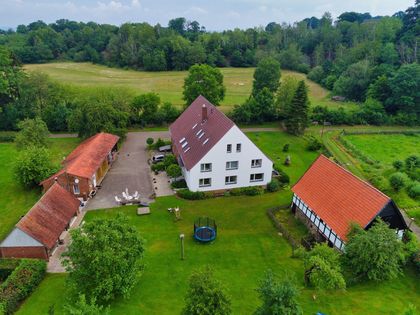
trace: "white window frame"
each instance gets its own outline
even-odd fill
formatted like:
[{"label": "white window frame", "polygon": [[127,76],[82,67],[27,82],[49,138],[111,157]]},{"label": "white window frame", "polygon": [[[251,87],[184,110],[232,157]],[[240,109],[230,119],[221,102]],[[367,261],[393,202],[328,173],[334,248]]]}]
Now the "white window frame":
[{"label": "white window frame", "polygon": [[80,193],[80,188],[78,183],[73,183],[73,191],[75,195],[79,195]]},{"label": "white window frame", "polygon": [[239,152],[237,153],[241,152],[241,143],[237,143],[236,146],[236,152]]},{"label": "white window frame", "polygon": [[[199,187],[207,187],[211,186],[211,178],[200,178],[199,181]],[[205,183],[206,180],[208,180],[208,184]]]},{"label": "white window frame", "polygon": [[[264,181],[264,173],[253,173],[255,174],[250,174],[250,182],[260,182]],[[261,178],[262,179],[255,179],[256,175],[262,175]]]},{"label": "white window frame", "polygon": [[232,153],[232,144],[227,144],[226,148],[226,152],[228,153]]},{"label": "white window frame", "polygon": [[[262,159],[253,159],[251,162],[251,168],[258,168],[262,167]],[[259,164],[258,162],[259,160]]]},{"label": "white window frame", "polygon": [[[237,184],[237,175],[232,175],[230,176],[226,176],[225,179],[225,185],[228,185]],[[232,178],[234,178],[234,181],[232,181]]]},{"label": "white window frame", "polygon": [[[227,161],[226,164],[226,170],[237,170],[239,166],[239,161]],[[236,163],[236,167],[234,167],[233,168],[232,163]]]},{"label": "white window frame", "polygon": [[[200,172],[202,173],[207,172],[211,172],[212,170],[212,163],[201,163],[200,166]],[[206,168],[206,166],[209,166],[209,168]]]}]

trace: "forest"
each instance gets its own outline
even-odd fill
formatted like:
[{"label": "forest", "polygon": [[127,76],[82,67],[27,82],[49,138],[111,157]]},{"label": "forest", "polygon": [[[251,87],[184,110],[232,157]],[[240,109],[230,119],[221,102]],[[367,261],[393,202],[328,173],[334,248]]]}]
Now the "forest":
[{"label": "forest", "polygon": [[[53,130],[67,130],[70,124],[67,113],[73,109],[82,107],[82,103],[92,102],[92,97],[83,92],[70,91],[38,74],[29,78],[17,71],[21,64],[60,61],[88,61],[109,66],[150,71],[185,70],[196,64],[206,64],[213,67],[253,67],[268,59],[280,64],[281,69],[289,69],[307,74],[308,78],[331,90],[331,95],[338,97],[339,101],[351,100],[366,105],[356,112],[330,110],[324,107],[315,107],[311,113],[313,120],[330,122],[334,124],[384,124],[417,125],[420,120],[420,73],[418,43],[420,37],[419,0],[413,6],[389,16],[372,16],[368,13],[344,12],[334,21],[328,11],[321,18],[313,17],[291,24],[272,22],[263,27],[210,32],[196,21],[189,21],[181,17],[170,20],[166,27],[158,24],[153,26],[146,23],[128,23],[118,26],[104,24],[76,22],[63,19],[50,24],[38,21],[25,25],[19,25],[16,30],[0,31],[0,63],[4,69],[9,65],[14,69],[7,88],[0,92],[0,130],[16,129],[17,121],[33,116],[40,107],[49,109],[41,114]],[[111,102],[103,100],[109,91],[91,91],[97,101],[119,111],[132,101],[126,99],[120,102],[125,91],[117,91]],[[266,103],[281,102],[286,90],[281,91],[281,86],[274,97],[269,95],[258,104],[258,99],[246,104],[241,109],[250,108],[250,103],[262,106]],[[232,117],[238,122],[245,123],[256,118],[237,111]],[[278,120],[282,115],[270,113],[255,119],[259,122]],[[173,108],[166,104],[171,119],[176,116]],[[124,115],[115,114],[119,121],[129,119]],[[160,115],[159,123],[171,120]],[[30,104],[34,98],[38,108]]]}]

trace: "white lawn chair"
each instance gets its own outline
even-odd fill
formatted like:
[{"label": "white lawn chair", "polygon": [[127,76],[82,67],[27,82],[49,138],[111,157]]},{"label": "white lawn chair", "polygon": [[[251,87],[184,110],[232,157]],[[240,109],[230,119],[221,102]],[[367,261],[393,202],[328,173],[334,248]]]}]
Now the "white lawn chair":
[{"label": "white lawn chair", "polygon": [[123,201],[117,196],[115,196],[115,201],[119,204]]},{"label": "white lawn chair", "polygon": [[139,191],[135,191],[135,192],[133,196],[134,199],[137,200],[138,200],[140,196],[138,192]]},{"label": "white lawn chair", "polygon": [[128,188],[126,188],[125,191],[127,196],[130,196],[128,190]]},{"label": "white lawn chair", "polygon": [[129,195],[125,194],[127,193],[123,191],[122,194],[123,198],[128,199],[127,196]]}]

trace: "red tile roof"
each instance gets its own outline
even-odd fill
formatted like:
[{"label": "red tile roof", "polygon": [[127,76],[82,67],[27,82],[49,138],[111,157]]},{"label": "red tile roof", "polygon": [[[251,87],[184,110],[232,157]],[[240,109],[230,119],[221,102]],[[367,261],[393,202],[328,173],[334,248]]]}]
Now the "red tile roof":
[{"label": "red tile roof", "polygon": [[390,198],[378,190],[368,183],[355,176],[351,173],[321,154],[301,178],[292,188],[293,192],[302,199],[304,203],[324,221],[342,240],[347,240],[346,236],[351,222],[360,224],[364,228],[373,220],[384,206],[390,202]]},{"label": "red tile roof", "polygon": [[101,165],[109,153],[119,140],[119,136],[101,132],[85,140],[76,147],[65,159],[62,163],[63,165],[63,169],[40,183],[41,185],[45,182],[65,172],[72,175],[84,178],[91,178],[93,175]]},{"label": "red tile roof", "polygon": [[59,237],[73,216],[76,214],[80,204],[80,201],[56,182],[41,198],[31,209],[16,225],[16,227],[23,231],[50,249],[54,246]]},{"label": "red tile roof", "polygon": [[[226,116],[206,99],[200,95],[181,115],[170,127],[170,132],[173,144],[176,148],[176,150],[181,156],[186,169],[189,170],[197,164],[210,150],[235,124]],[[202,115],[203,105],[206,106],[208,119],[202,123]],[[200,137],[203,132],[204,134]]]}]

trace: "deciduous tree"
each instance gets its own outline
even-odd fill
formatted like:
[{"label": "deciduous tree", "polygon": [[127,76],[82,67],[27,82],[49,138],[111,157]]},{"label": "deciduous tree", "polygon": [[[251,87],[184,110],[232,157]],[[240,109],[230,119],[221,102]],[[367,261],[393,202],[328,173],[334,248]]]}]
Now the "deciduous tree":
[{"label": "deciduous tree", "polygon": [[219,105],[224,98],[225,94],[225,87],[223,84],[223,76],[219,69],[203,64],[201,65],[195,65],[190,68],[188,75],[185,79],[184,84],[183,97],[186,102],[187,107],[189,105],[200,95],[204,96],[210,102],[215,105]]},{"label": "deciduous tree", "polygon": [[31,147],[47,147],[48,143],[49,131],[44,121],[38,117],[34,119],[26,119],[18,123],[18,128],[19,126],[20,130],[15,139],[15,142],[18,149],[25,149]]},{"label": "deciduous tree", "polygon": [[69,246],[67,251],[63,254],[63,263],[69,273],[68,277],[70,288],[101,303],[111,300],[118,296],[128,297],[132,288],[136,283],[142,269],[142,263],[141,261],[144,250],[143,241],[138,232],[129,222],[127,218],[119,213],[115,218],[103,219],[96,219],[87,223],[81,227],[71,231],[72,241]]},{"label": "deciduous tree", "polygon": [[229,296],[227,295],[223,286],[214,276],[213,272],[209,266],[201,270],[194,271],[190,278],[188,291],[185,298],[186,304],[182,314],[189,315],[226,315],[231,314],[231,304]]}]

